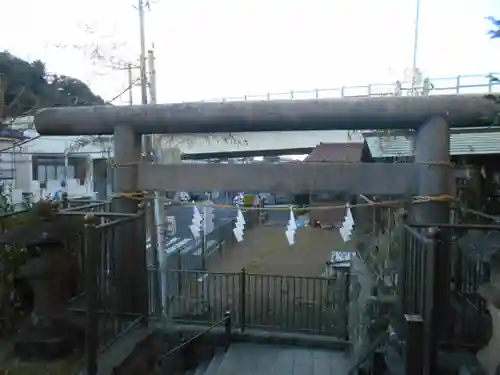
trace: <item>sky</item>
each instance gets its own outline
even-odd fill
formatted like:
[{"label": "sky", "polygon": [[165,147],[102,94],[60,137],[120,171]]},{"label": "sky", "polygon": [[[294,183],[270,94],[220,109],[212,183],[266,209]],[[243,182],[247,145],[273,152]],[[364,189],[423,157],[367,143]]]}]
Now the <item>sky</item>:
[{"label": "sky", "polygon": [[[148,49],[154,47],[156,55],[158,102],[176,102],[279,92],[390,82],[404,78],[404,71],[412,66],[414,23],[417,0],[183,0],[159,0],[152,3],[145,20]],[[39,59],[45,62],[50,72],[74,76],[86,82],[98,94],[109,100],[127,86],[127,72],[106,67],[111,59],[116,62],[137,61],[139,52],[138,16],[132,0],[90,0],[76,2],[71,0],[0,0],[3,17],[0,27],[0,48],[28,60]],[[421,0],[419,36],[417,65],[426,77],[444,77],[500,71],[500,41],[490,41],[486,34],[489,26],[485,16],[500,16],[500,2],[492,0]],[[98,45],[104,60],[92,59],[91,50]],[[139,91],[136,87],[133,92],[135,103],[139,102]],[[129,96],[125,95],[116,104],[125,103]]]}]

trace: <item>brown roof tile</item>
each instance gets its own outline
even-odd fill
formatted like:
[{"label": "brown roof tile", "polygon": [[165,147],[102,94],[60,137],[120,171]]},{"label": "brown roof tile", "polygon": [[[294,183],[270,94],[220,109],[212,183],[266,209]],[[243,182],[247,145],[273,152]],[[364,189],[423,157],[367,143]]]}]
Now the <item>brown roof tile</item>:
[{"label": "brown roof tile", "polygon": [[303,160],[307,162],[360,162],[361,160],[364,143],[362,142],[351,142],[347,143],[321,143],[315,147],[311,153]]}]

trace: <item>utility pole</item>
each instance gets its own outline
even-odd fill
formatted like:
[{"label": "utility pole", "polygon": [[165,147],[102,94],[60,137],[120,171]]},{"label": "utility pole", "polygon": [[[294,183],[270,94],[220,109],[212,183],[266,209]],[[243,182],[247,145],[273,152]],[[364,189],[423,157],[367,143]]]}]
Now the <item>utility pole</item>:
[{"label": "utility pole", "polygon": [[148,84],[147,80],[146,63],[146,46],[145,31],[144,8],[144,0],[138,0],[139,29],[140,35],[140,72],[141,94],[141,104],[148,104],[147,90]]},{"label": "utility pole", "polygon": [[[153,256],[153,265],[161,272],[157,272],[158,278],[154,284],[155,289],[153,295],[155,299],[155,310],[161,307],[164,312],[166,308],[165,299],[162,295],[162,286],[166,285],[166,274],[162,271],[166,261],[163,250],[165,241],[164,240],[165,225],[164,221],[165,215],[163,203],[160,199],[159,191],[155,191],[154,196],[154,210],[150,210],[150,222],[155,224],[151,226],[151,240]],[[157,104],[156,80],[155,59],[153,50],[149,50],[147,54],[148,70],[149,75],[148,77],[150,100],[150,104]],[[149,140],[153,153],[151,157],[153,162],[158,162],[158,155],[155,153],[159,152],[156,142],[156,135],[150,135]],[[156,238],[153,233],[155,231]],[[152,241],[156,241],[155,245]]]},{"label": "utility pole", "polygon": [[4,117],[5,95],[5,91],[4,87],[3,74],[0,74],[0,125],[3,121]]},{"label": "utility pole", "polygon": [[148,88],[149,86],[150,102],[152,104],[157,104],[156,77],[154,50],[149,50],[147,54],[148,70],[149,75]]},{"label": "utility pole", "polygon": [[413,52],[412,75],[412,87],[411,91],[412,95],[416,95],[417,66],[418,46],[419,31],[420,21],[420,6],[421,0],[416,0],[416,7],[415,20],[414,31]]},{"label": "utility pole", "polygon": [[[149,86],[151,103],[156,104],[156,74],[154,66],[154,55],[152,51],[148,51],[148,56],[146,56],[146,43],[145,30],[144,5],[149,6],[148,0],[138,0],[138,6],[140,41],[140,72],[141,94],[141,102],[143,105],[148,104],[148,88]],[[154,195],[153,207],[149,207],[147,218],[148,234],[149,232],[151,250],[156,268],[160,266],[159,261],[159,255],[163,253],[163,218],[164,216],[157,190]],[[156,162],[155,147],[155,136],[151,134],[143,137],[143,154],[148,162]],[[158,280],[157,284],[157,289],[154,294],[155,298],[155,308],[158,309],[161,302],[160,298],[163,282],[163,280]],[[150,75],[149,83],[148,81],[146,64],[149,59]]]},{"label": "utility pole", "polygon": [[129,103],[129,105],[133,105],[133,84],[134,86],[132,71],[133,70],[131,62],[127,64],[128,82],[129,91],[128,89]]}]

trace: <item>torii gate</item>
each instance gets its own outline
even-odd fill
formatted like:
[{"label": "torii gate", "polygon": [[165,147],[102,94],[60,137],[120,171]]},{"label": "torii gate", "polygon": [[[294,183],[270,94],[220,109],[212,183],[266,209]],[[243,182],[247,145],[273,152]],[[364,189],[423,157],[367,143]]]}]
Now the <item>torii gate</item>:
[{"label": "torii gate", "polygon": [[[115,188],[119,194],[147,190],[176,191],[180,190],[209,191],[221,189],[239,191],[247,190],[300,192],[333,191],[372,195],[402,195],[437,196],[454,194],[452,168],[449,155],[449,127],[491,126],[500,110],[500,105],[481,95],[360,98],[329,99],[319,100],[165,104],[136,106],[104,106],[49,108],[39,111],[35,116],[35,125],[40,135],[83,135],[114,134],[115,163],[119,166],[115,174]],[[335,164],[304,162],[300,163],[240,165],[220,164],[188,165],[158,165],[141,162],[141,135],[156,133],[160,134],[269,131],[316,130],[367,130],[371,129],[402,129],[416,131],[416,155],[414,164]],[[144,306],[138,306],[143,299],[136,297],[146,292],[139,287],[145,285],[137,265],[145,265],[144,249],[131,248],[130,233],[120,233],[118,237],[116,259],[120,306],[134,312],[144,311]],[[445,202],[430,202],[418,207],[417,216],[421,222],[444,223],[449,221],[449,204]],[[112,210],[125,213],[136,213],[137,203],[125,198],[117,198]]]}]

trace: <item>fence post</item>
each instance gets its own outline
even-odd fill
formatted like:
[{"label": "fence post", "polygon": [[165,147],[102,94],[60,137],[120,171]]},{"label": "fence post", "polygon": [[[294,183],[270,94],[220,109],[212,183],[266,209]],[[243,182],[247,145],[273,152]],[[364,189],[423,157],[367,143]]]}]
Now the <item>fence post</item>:
[{"label": "fence post", "polygon": [[223,229],[226,224],[220,224],[217,228],[217,248],[219,256],[222,253],[223,249],[224,240],[223,237]]},{"label": "fence post", "polygon": [[345,306],[344,310],[345,316],[345,338],[346,342],[349,342],[349,318],[350,296],[350,268],[347,268],[344,272],[344,300]]},{"label": "fence post", "polygon": [[406,339],[405,362],[405,375],[423,375],[423,318],[419,315],[413,315],[405,314],[406,328]]},{"label": "fence post", "polygon": [[386,368],[385,355],[383,351],[381,350],[376,350],[373,355],[372,374],[375,375],[384,375],[386,372]]},{"label": "fence post", "polygon": [[[406,223],[408,218],[408,211],[403,211],[400,216],[400,230],[401,242],[399,246],[402,252],[399,263],[397,286],[399,296],[397,309],[400,317],[402,317],[405,312],[406,304],[405,300],[406,296],[406,277],[408,258],[407,248],[408,244],[408,236]],[[399,320],[396,324],[396,328],[398,331],[401,327],[401,319],[397,319]]]},{"label": "fence post", "polygon": [[92,214],[87,214],[84,219],[85,221],[84,231],[85,251],[85,273],[84,277],[85,293],[86,327],[86,338],[85,343],[87,375],[93,375],[97,374],[97,356],[99,343],[98,340],[98,328],[97,298],[98,288],[97,277],[98,273],[97,268],[99,245],[96,226],[99,222],[99,218]]},{"label": "fence post", "polygon": [[[164,264],[163,248],[158,249],[158,246],[155,246],[153,241],[158,240],[158,236],[153,235],[150,237],[151,241],[151,248],[145,251],[151,250],[153,276],[147,271],[148,282],[151,289],[151,294],[150,296],[153,308],[150,312],[157,316],[161,315],[161,314],[164,309],[164,303],[166,307],[166,304],[163,297],[163,289],[165,284],[162,277],[163,271],[162,267]],[[147,218],[151,217],[151,211],[153,218],[150,223],[155,223],[154,218],[154,201],[147,204],[142,201],[138,208],[138,213],[145,216],[139,218],[141,224]],[[151,230],[157,234],[155,226],[151,226]],[[164,232],[165,226],[160,229]],[[162,240],[164,240],[165,236],[162,236]],[[140,246],[140,241],[138,245]]]},{"label": "fence post", "polygon": [[[141,323],[144,327],[148,325],[149,309],[149,278],[147,266],[147,260],[145,255],[141,260],[141,262],[136,266],[140,267],[137,273],[138,279],[138,297],[141,301],[138,301],[139,311],[138,311],[142,316]],[[137,219],[130,223],[135,227],[136,233],[136,237],[135,242],[137,247],[144,249],[144,255],[146,252],[146,216],[147,202],[141,202],[138,207]],[[152,297],[156,305],[160,299],[159,286],[155,283],[154,294]],[[154,251],[157,252],[157,247],[153,246]],[[152,228],[152,232],[156,231],[156,228]]]},{"label": "fence post", "polygon": [[240,322],[240,326],[241,332],[244,332],[245,328],[246,310],[246,269],[242,268],[240,272]]},{"label": "fence post", "polygon": [[62,208],[65,209],[69,208],[69,201],[68,194],[67,192],[63,192],[61,195],[62,203]]},{"label": "fence post", "polygon": [[207,239],[204,230],[201,230],[200,234],[200,238],[201,244],[200,243],[201,249],[201,257],[202,262],[201,266],[202,270],[206,270],[206,241]]},{"label": "fence post", "polygon": [[226,345],[229,346],[232,340],[231,333],[232,320],[230,311],[226,311],[224,314],[224,319],[225,319],[224,323],[225,337],[226,341]]},{"label": "fence post", "polygon": [[425,260],[425,286],[424,303],[425,309],[424,314],[423,361],[425,373],[433,374],[436,361],[437,344],[441,337],[440,333],[442,332],[440,327],[444,322],[441,312],[440,305],[448,303],[448,299],[440,293],[440,282],[437,276],[440,267],[439,260],[439,253],[441,244],[440,237],[440,228],[429,228],[428,237],[431,241],[430,245],[426,249],[427,252]]},{"label": "fence post", "polygon": [[182,290],[182,284],[183,280],[182,275],[182,258],[181,260],[182,255],[181,252],[182,248],[180,248],[177,252],[177,272],[176,270],[177,276],[177,292],[180,296],[180,294]]}]

